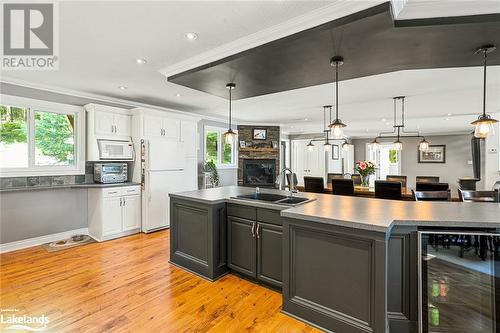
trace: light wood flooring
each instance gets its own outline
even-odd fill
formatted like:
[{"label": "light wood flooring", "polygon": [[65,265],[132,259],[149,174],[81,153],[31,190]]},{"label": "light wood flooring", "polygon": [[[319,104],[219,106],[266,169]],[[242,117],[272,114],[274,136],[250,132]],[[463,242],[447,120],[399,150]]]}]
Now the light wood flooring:
[{"label": "light wood flooring", "polygon": [[49,322],[47,332],[289,332],[319,332],[313,328],[281,313],[281,294],[232,275],[228,275],[213,283],[186,272],[168,263],[169,255],[169,230],[149,234],[140,234],[107,242],[90,244],[57,252],[49,253],[40,246],[0,255],[0,309],[19,309],[17,315],[48,316]]}]

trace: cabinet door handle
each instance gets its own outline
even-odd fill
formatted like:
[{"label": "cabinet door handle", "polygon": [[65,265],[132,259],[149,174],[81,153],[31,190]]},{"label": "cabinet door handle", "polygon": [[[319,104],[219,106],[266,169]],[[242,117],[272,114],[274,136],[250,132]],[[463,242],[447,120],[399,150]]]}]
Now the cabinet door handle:
[{"label": "cabinet door handle", "polygon": [[108,192],[108,194],[116,194],[117,192],[118,191],[114,191],[112,192]]},{"label": "cabinet door handle", "polygon": [[260,238],[259,230],[260,226],[258,222],[257,224],[256,229],[256,234],[257,238]]},{"label": "cabinet door handle", "polygon": [[122,205],[122,198],[120,198],[120,208]]},{"label": "cabinet door handle", "polygon": [[252,234],[252,237],[255,238],[255,224],[257,223],[253,222],[251,230]]},{"label": "cabinet door handle", "polygon": [[123,206],[127,205],[126,204],[126,200],[127,199],[123,198]]}]

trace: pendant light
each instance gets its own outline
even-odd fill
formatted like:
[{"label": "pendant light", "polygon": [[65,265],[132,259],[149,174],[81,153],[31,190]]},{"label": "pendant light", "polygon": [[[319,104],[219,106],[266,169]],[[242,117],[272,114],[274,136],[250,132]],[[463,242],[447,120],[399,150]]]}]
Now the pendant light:
[{"label": "pendant light", "polygon": [[374,138],[369,144],[372,150],[378,150],[380,146],[380,144],[378,140],[376,139],[378,138]]},{"label": "pendant light", "polygon": [[335,66],[335,120],[329,124],[330,129],[331,127],[333,138],[336,139],[340,139],[344,137],[343,132],[343,128],[347,126],[339,119],[339,101],[338,86],[339,82],[338,77],[338,69],[343,63],[343,57],[339,56],[333,56],[330,61],[331,66]]},{"label": "pendant light", "polygon": [[324,107],[323,105],[324,120],[323,127],[323,131],[325,135],[325,142],[323,146],[325,152],[327,152],[331,150],[331,145],[329,141],[329,135],[330,129],[328,125],[327,124],[327,113],[329,109],[330,111],[330,122],[331,120],[331,105],[325,105]]},{"label": "pendant light", "polygon": [[228,129],[229,130],[224,133],[224,142],[227,144],[231,144],[235,141],[236,134],[232,129],[232,90],[237,86],[233,83],[228,83],[227,82],[226,87],[229,91],[229,116]]},{"label": "pendant light", "polygon": [[483,111],[477,120],[473,121],[471,124],[475,126],[474,135],[477,138],[485,138],[489,136],[493,131],[493,124],[499,121],[490,117],[492,116],[486,114],[486,82],[487,58],[487,54],[494,51],[497,48],[493,45],[488,45],[482,47],[475,52],[478,54],[483,54]]},{"label": "pendant light", "polygon": [[423,137],[419,144],[419,150],[425,152],[429,150],[429,142],[424,138]]},{"label": "pendant light", "polygon": [[313,151],[314,147],[314,145],[312,141],[312,139],[306,146],[308,150],[309,151]]}]

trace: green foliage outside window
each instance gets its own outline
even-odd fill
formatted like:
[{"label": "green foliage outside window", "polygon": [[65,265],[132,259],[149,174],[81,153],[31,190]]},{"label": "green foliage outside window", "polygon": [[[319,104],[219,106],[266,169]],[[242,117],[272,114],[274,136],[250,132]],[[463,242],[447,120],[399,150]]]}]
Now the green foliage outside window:
[{"label": "green foliage outside window", "polygon": [[397,150],[395,150],[391,149],[390,151],[389,149],[389,162],[392,164],[394,164],[398,162],[398,159]]},{"label": "green foliage outside window", "polygon": [[233,162],[232,159],[232,144],[224,143],[223,148],[223,164],[230,164]]},{"label": "green foliage outside window", "polygon": [[35,112],[35,146],[43,155],[54,158],[59,162],[62,162],[72,164],[74,160],[74,116],[47,112]]},{"label": "green foliage outside window", "polygon": [[216,164],[218,164],[218,151],[217,153],[218,147],[218,132],[212,131],[214,132],[207,132],[206,137],[205,161],[212,161]]},{"label": "green foliage outside window", "polygon": [[26,109],[14,107],[9,107],[0,105],[0,117],[1,121],[0,130],[0,141],[6,144],[21,143],[27,143],[27,129],[26,124],[27,114]]}]

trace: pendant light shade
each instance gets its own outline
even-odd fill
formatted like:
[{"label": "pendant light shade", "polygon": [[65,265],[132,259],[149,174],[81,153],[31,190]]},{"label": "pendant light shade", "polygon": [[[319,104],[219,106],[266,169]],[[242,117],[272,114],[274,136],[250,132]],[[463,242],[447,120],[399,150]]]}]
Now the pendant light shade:
[{"label": "pendant light shade", "polygon": [[229,83],[225,86],[229,91],[229,114],[228,129],[229,130],[224,133],[224,142],[227,144],[231,144],[235,141],[236,134],[232,129],[232,90],[237,86],[233,83]]},{"label": "pendant light shade", "polygon": [[331,150],[331,145],[328,141],[324,143],[323,147],[325,152],[326,152]]},{"label": "pendant light shade", "polygon": [[486,88],[487,54],[494,51],[496,47],[492,45],[488,45],[482,47],[475,52],[483,55],[483,111],[481,115],[476,120],[471,123],[475,127],[474,132],[474,136],[477,138],[485,138],[494,132],[493,124],[497,123],[499,121],[490,117],[492,116],[486,114]]},{"label": "pendant light shade", "polygon": [[369,143],[370,146],[372,150],[378,150],[380,146],[380,144],[378,140],[376,139],[378,138],[374,138],[374,140]]},{"label": "pendant light shade", "polygon": [[345,140],[343,144],[342,142],[342,150],[346,152],[349,150],[350,144],[346,141]]},{"label": "pendant light shade", "polygon": [[314,149],[314,145],[312,141],[310,141],[306,146],[308,150],[308,151],[312,151]]},{"label": "pendant light shade", "polygon": [[398,137],[396,141],[394,141],[394,149],[400,151],[403,149],[403,145],[399,138]]},{"label": "pendant light shade", "polygon": [[332,135],[334,139],[340,139],[344,137],[343,128],[347,126],[339,119],[339,95],[338,90],[339,84],[338,73],[338,69],[343,63],[343,57],[339,56],[333,56],[330,61],[331,66],[335,66],[335,117],[334,121],[330,123],[329,127],[330,127],[332,131]]},{"label": "pendant light shade", "polygon": [[424,152],[429,150],[429,142],[424,138],[420,141],[419,146],[419,150]]}]

